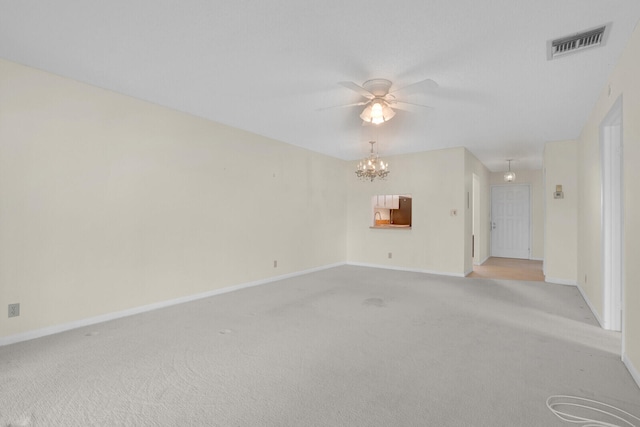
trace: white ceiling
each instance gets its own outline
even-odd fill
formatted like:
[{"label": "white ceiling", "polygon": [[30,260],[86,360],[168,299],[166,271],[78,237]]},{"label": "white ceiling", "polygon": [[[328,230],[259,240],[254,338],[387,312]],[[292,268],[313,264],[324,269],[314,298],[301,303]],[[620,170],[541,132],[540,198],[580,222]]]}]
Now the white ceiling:
[{"label": "white ceiling", "polygon": [[[328,0],[317,2],[286,0],[127,0],[95,1],[77,0],[37,1],[0,0],[0,57],[344,159],[358,159],[367,153],[370,138],[378,140],[381,156],[451,147],[465,146],[493,171],[506,170],[508,157],[514,159],[512,169],[540,169],[544,142],[577,138],[640,16],[639,0],[456,0]],[[400,99],[435,107],[410,113],[401,111],[389,122],[378,126],[361,126],[360,107],[325,109],[321,108],[361,101],[359,95],[337,84],[342,81],[362,82],[372,78],[387,78],[395,84],[392,89],[430,78],[440,85],[435,90],[403,94]],[[546,41],[613,22],[607,45],[551,61],[546,60]]]}]

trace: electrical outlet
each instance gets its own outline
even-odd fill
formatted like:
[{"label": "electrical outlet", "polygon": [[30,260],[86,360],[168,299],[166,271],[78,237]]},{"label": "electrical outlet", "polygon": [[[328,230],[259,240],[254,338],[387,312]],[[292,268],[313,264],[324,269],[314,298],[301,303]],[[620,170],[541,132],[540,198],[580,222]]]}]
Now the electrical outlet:
[{"label": "electrical outlet", "polygon": [[14,317],[16,317],[20,315],[20,304],[18,303],[14,304],[9,304],[8,307],[8,316],[9,318]]},{"label": "electrical outlet", "polygon": [[277,268],[277,260],[274,260],[273,263],[273,267],[276,268]]},{"label": "electrical outlet", "polygon": [[388,258],[391,259],[392,257],[392,252],[389,252],[388,254]]}]

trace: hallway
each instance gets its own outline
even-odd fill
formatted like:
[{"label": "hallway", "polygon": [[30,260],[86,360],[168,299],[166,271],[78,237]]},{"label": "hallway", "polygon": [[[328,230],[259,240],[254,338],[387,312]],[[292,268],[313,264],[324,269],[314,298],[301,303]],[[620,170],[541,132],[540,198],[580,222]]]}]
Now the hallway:
[{"label": "hallway", "polygon": [[544,281],[544,277],[542,265],[542,261],[508,258],[490,257],[486,262],[481,265],[473,265],[473,272],[466,277],[471,278],[478,278],[501,279],[529,281]]}]

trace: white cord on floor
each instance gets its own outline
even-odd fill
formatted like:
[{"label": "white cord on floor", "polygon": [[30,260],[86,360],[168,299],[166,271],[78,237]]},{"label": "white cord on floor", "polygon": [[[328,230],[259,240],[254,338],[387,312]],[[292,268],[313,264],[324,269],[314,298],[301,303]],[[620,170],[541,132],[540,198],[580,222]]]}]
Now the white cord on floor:
[{"label": "white cord on floor", "polygon": [[[562,420],[572,423],[580,423],[584,427],[640,427],[640,418],[613,406],[597,401],[573,396],[555,395],[548,398],[546,402],[548,408],[558,417]],[[605,418],[609,417],[610,422],[607,422],[568,413],[557,408],[559,407],[568,407],[579,408],[579,412],[591,411],[600,414]],[[618,422],[620,421],[625,424],[613,424]],[[638,424],[631,423],[633,422],[637,421]]]}]

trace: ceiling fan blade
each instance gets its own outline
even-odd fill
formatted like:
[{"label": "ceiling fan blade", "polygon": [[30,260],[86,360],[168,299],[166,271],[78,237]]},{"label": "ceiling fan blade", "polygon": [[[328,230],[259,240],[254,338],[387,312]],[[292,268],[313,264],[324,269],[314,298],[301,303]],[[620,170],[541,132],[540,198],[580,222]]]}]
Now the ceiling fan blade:
[{"label": "ceiling fan blade", "polygon": [[407,91],[412,92],[430,90],[440,87],[434,80],[430,79],[425,79],[394,90],[389,93],[395,93],[400,91],[407,92]]},{"label": "ceiling fan blade", "polygon": [[414,112],[421,111],[432,110],[435,108],[430,106],[402,101],[396,101],[388,103],[391,108],[400,110],[405,111]]},{"label": "ceiling fan blade", "polygon": [[370,99],[374,98],[374,95],[362,87],[354,83],[354,82],[345,81],[343,82],[339,82],[340,85],[348,89],[352,90],[356,92],[362,96],[368,98],[366,99]]},{"label": "ceiling fan blade", "polygon": [[318,108],[318,111],[321,111],[330,109],[341,108],[359,106],[363,106],[369,103],[369,101],[363,101],[361,102],[348,104],[332,106],[326,107]]}]

